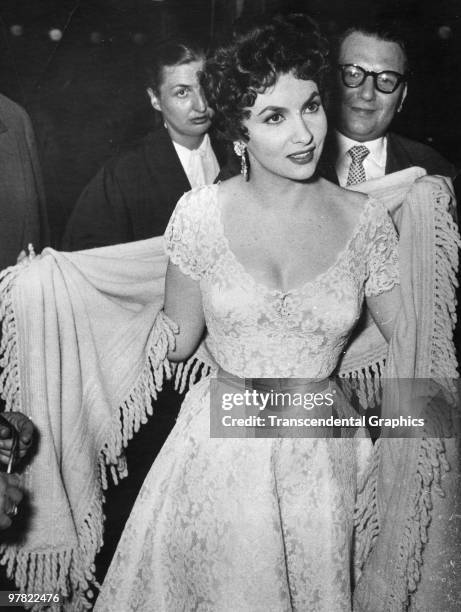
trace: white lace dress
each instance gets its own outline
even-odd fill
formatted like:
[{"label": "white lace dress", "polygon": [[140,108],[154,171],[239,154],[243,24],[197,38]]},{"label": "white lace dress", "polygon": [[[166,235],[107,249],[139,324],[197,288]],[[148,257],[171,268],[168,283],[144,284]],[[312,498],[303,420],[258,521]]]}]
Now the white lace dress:
[{"label": "white lace dress", "polygon": [[[210,438],[209,378],[195,384],[186,396],[176,424],[146,478],[121,539],[94,611],[225,612],[346,612],[351,609],[351,565],[354,509],[358,478],[371,445],[367,439],[233,439]],[[200,284],[208,333],[207,346],[223,369],[240,377],[328,378],[361,311],[364,295],[374,295],[392,288],[398,277],[395,230],[381,203],[368,199],[354,233],[331,267],[312,281],[284,294],[256,282],[234,256],[224,235],[217,197],[218,185],[195,189],[180,200],[166,230],[167,248],[172,261]]]}]

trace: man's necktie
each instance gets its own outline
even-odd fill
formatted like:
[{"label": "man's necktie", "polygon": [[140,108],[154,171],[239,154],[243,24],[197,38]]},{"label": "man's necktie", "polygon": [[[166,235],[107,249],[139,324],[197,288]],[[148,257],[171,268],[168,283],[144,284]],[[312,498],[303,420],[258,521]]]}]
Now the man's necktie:
[{"label": "man's necktie", "polygon": [[350,156],[352,160],[349,169],[346,186],[362,183],[362,182],[366,181],[366,176],[363,161],[371,151],[364,145],[355,145],[347,152]]}]

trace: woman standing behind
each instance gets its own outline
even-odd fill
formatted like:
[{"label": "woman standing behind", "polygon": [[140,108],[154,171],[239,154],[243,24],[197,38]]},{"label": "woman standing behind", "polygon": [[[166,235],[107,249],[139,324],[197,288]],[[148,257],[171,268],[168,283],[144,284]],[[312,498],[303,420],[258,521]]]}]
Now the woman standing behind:
[{"label": "woman standing behind", "polygon": [[[327,68],[325,43],[312,22],[293,17],[274,19],[241,35],[232,45],[219,51],[208,64],[206,92],[222,130],[232,139],[242,160],[242,175],[225,182],[191,191],[179,201],[165,235],[170,259],[166,282],[165,312],[180,328],[170,360],[184,360],[195,350],[206,327],[208,347],[221,369],[236,377],[328,380],[366,301],[383,333],[388,336],[399,299],[395,229],[381,204],[363,195],[346,191],[318,177],[316,170],[327,128],[322,101]],[[351,561],[353,518],[358,478],[370,445],[369,440],[322,439],[218,439],[210,437],[210,378],[206,378],[190,389],[173,430],[144,483],[107,576],[94,610],[206,610],[212,612],[300,611],[345,612],[351,609]],[[280,381],[280,388],[292,386],[294,381]]]},{"label": "woman standing behind", "polygon": [[[163,234],[178,199],[193,187],[213,182],[225,162],[225,148],[209,135],[212,113],[208,106],[198,77],[204,67],[205,57],[203,49],[187,40],[173,40],[157,48],[149,64],[147,93],[153,108],[158,113],[161,123],[159,127],[128,147],[104,165],[83,192],[72,214],[63,243],[63,249],[72,251],[140,240]],[[157,404],[155,420],[150,420],[137,440],[127,451],[128,463],[134,466],[130,479],[108,493],[106,508],[106,545],[99,560],[104,567],[105,561],[110,559],[136,495],[157,451],[173,426],[180,403],[177,395],[168,390],[161,395]]]},{"label": "woman standing behind", "polygon": [[173,40],[157,48],[149,66],[147,82],[147,92],[152,108],[160,114],[161,126],[130,145],[105,164],[84,190],[74,209],[63,240],[63,250],[72,251],[140,240],[163,234],[176,203],[183,193],[194,187],[213,182],[225,162],[226,151],[215,139],[208,136],[212,116],[199,81],[199,76],[204,67],[205,53],[200,47],[184,40]]}]

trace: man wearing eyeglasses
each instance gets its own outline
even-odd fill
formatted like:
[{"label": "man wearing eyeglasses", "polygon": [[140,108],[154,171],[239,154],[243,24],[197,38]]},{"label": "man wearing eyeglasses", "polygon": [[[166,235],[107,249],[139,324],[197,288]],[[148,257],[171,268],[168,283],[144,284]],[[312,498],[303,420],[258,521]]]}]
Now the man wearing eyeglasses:
[{"label": "man wearing eyeglasses", "polygon": [[[337,98],[334,102],[333,124],[336,128],[329,136],[330,140],[324,151],[323,175],[345,187],[383,176],[413,166],[421,166],[431,175],[420,180],[446,184],[446,177],[455,178],[456,169],[436,151],[425,145],[396,134],[389,129],[393,119],[401,109],[407,95],[408,64],[405,48],[398,38],[394,38],[390,32],[371,29],[354,28],[346,31],[340,39],[336,54],[336,65]],[[422,552],[423,560],[421,571],[422,580],[411,600],[411,609],[438,610],[454,610],[450,598],[459,575],[447,565],[443,567],[443,559],[450,559],[459,557],[459,541],[451,541],[436,529],[427,533],[427,541]],[[448,524],[456,513],[455,501],[446,479],[442,487],[445,492],[445,503],[434,500],[434,509],[442,518],[436,525]],[[459,474],[456,470],[456,461],[450,459],[454,482]],[[375,587],[384,578],[377,576]],[[367,316],[360,324],[367,326]],[[461,335],[457,329],[458,344]]]},{"label": "man wearing eyeglasses", "polygon": [[332,117],[336,130],[331,133],[326,144],[321,168],[325,177],[345,187],[413,166],[422,166],[430,175],[455,176],[456,169],[432,148],[389,131],[390,124],[397,113],[401,110],[407,94],[408,62],[403,42],[387,30],[380,31],[376,26],[348,28],[339,39],[336,52],[337,88]]}]

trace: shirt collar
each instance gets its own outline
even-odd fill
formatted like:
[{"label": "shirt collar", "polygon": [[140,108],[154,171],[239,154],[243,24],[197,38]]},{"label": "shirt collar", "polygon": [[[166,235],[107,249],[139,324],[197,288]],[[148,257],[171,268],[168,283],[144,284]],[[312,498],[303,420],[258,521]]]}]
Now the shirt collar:
[{"label": "shirt collar", "polygon": [[200,145],[197,149],[190,149],[178,143],[173,140],[173,144],[177,152],[182,155],[183,158],[189,158],[192,153],[195,152],[199,153],[202,156],[206,155],[211,145],[208,133],[206,133]]},{"label": "shirt collar", "polygon": [[344,158],[351,147],[363,144],[371,151],[369,156],[379,167],[384,167],[386,162],[386,153],[387,137],[384,136],[367,142],[360,142],[352,140],[336,130],[336,135],[338,155],[338,159]]}]

